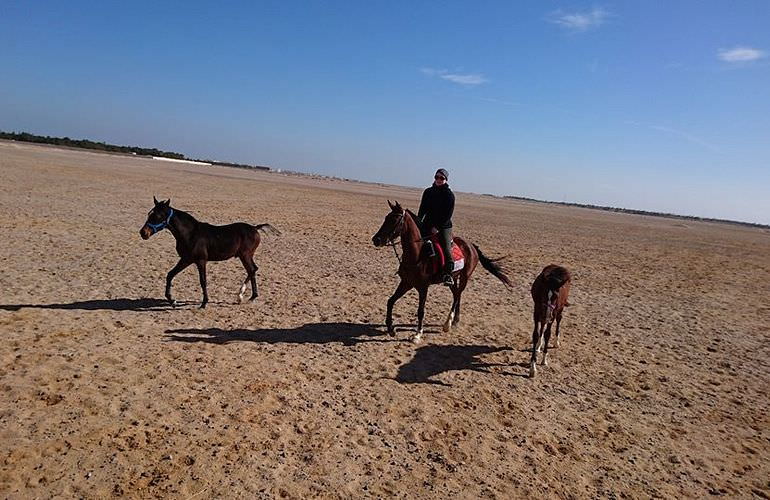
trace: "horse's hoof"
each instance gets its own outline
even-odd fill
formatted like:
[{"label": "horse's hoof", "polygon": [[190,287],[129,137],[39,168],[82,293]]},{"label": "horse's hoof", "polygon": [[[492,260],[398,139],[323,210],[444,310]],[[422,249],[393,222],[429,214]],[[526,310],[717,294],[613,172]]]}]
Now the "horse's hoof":
[{"label": "horse's hoof", "polygon": [[422,332],[418,332],[418,333],[414,335],[412,339],[412,343],[417,344],[418,344],[421,342],[422,338]]},{"label": "horse's hoof", "polygon": [[530,378],[534,378],[536,374],[536,368],[535,364],[531,364],[530,367],[529,376]]},{"label": "horse's hoof", "polygon": [[176,300],[172,299],[168,299],[170,306],[174,308],[178,306],[179,304]]},{"label": "horse's hoof", "polygon": [[202,303],[199,308],[200,309],[205,309],[206,307],[206,303]]},{"label": "horse's hoof", "polygon": [[451,330],[451,324],[449,323],[445,323],[442,328],[443,332],[446,333],[450,332]]},{"label": "horse's hoof", "polygon": [[255,301],[258,297],[257,295],[250,297],[249,302],[251,302]]}]

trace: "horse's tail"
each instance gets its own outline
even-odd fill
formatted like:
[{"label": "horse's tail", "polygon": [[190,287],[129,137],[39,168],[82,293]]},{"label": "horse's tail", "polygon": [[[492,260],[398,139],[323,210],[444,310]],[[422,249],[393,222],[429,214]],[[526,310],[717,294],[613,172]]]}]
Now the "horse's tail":
[{"label": "horse's tail", "polygon": [[511,281],[502,270],[502,267],[497,263],[506,257],[502,257],[497,259],[490,259],[484,255],[477,245],[473,244],[474,247],[479,257],[480,262],[485,269],[500,280],[505,285],[510,288],[514,287]]},{"label": "horse's tail", "polygon": [[263,224],[255,225],[254,227],[256,231],[260,231],[265,234],[274,234],[280,237],[281,233],[277,228],[276,228],[267,223]]}]

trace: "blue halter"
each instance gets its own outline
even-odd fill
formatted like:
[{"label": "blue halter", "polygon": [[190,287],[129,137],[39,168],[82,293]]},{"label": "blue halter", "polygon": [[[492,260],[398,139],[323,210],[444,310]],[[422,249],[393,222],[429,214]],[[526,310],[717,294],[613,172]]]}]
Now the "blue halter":
[{"label": "blue halter", "polygon": [[156,224],[152,224],[147,221],[147,226],[153,231],[152,234],[154,234],[166,228],[169,224],[172,217],[174,213],[173,209],[169,206],[169,214],[166,220],[160,223]]}]

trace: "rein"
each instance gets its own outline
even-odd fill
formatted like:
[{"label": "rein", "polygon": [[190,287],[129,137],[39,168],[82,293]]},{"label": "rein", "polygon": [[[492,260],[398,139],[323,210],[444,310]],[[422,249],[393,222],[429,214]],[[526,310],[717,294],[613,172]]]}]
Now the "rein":
[{"label": "rein", "polygon": [[172,217],[174,213],[173,209],[169,206],[169,214],[166,220],[162,222],[157,224],[153,224],[148,222],[146,225],[153,231],[152,235],[166,228],[169,224]]},{"label": "rein", "polygon": [[[405,221],[408,213],[405,209],[401,216],[400,221],[396,225],[394,229],[393,234],[397,232],[395,231],[401,232],[405,225]],[[395,255],[400,265],[404,264],[401,256],[399,256],[396,248],[397,242],[395,237],[389,240],[388,246],[392,246]],[[421,237],[418,239],[410,242],[401,238],[401,241],[407,241],[407,243],[422,242],[424,243],[430,237]]]}]

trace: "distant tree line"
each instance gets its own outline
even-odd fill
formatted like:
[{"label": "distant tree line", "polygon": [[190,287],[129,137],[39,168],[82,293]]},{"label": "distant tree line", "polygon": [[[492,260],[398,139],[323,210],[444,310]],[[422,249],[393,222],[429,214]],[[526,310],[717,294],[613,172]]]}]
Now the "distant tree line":
[{"label": "distant tree line", "polygon": [[[568,202],[547,201],[517,196],[503,196],[503,198],[523,201],[527,201],[557,205],[583,208],[607,211],[630,214],[651,216],[668,218],[685,220],[724,223],[768,229],[770,226],[764,224],[703,217],[682,215],[633,209]],[[486,195],[489,196],[498,197],[494,195]]]},{"label": "distant tree line", "polygon": [[198,161],[209,163],[220,166],[265,170],[270,170],[271,167],[218,161],[205,159],[193,160],[180,153],[164,151],[154,148],[144,148],[129,146],[121,146],[109,144],[102,142],[97,142],[85,139],[72,139],[68,137],[57,137],[43,136],[32,134],[25,132],[6,132],[0,131],[0,139],[4,139],[34,143],[45,144],[109,152],[147,156],[153,156],[184,160]]},{"label": "distant tree line", "polygon": [[128,146],[121,146],[109,144],[102,142],[97,142],[85,139],[72,139],[68,137],[57,137],[43,136],[32,134],[25,132],[6,132],[0,131],[0,139],[6,139],[33,143],[46,144],[79,148],[101,151],[150,156],[157,156],[178,159],[186,159],[184,155],[179,153],[164,151],[154,148],[144,148]]},{"label": "distant tree line", "polygon": [[223,166],[237,168],[253,169],[269,171],[271,167],[265,166],[244,164],[229,162],[225,162],[214,160],[203,159],[201,160],[194,160],[197,161],[204,162],[219,166]]}]

